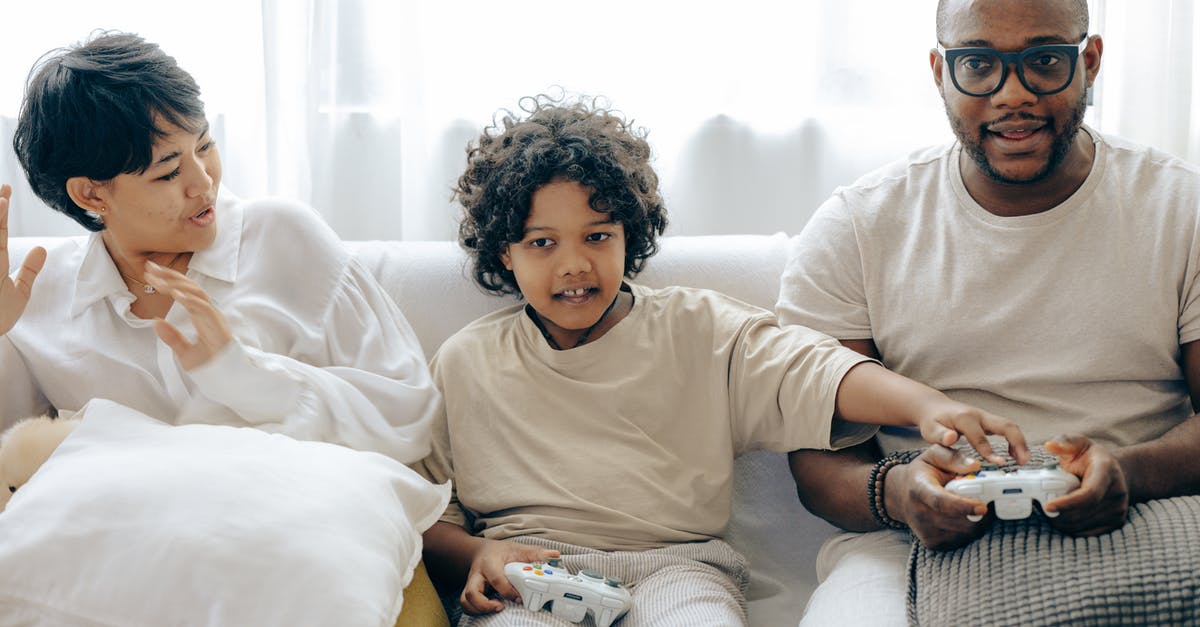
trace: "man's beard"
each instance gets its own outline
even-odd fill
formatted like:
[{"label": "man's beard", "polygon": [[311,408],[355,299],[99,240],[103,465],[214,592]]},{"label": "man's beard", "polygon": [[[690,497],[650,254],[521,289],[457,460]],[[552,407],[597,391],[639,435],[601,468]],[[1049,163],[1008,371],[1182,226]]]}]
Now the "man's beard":
[{"label": "man's beard", "polygon": [[1086,106],[1086,92],[1081,92],[1079,99],[1064,124],[1062,131],[1056,134],[1053,140],[1049,157],[1045,165],[1031,176],[1026,178],[1010,178],[997,171],[988,160],[983,147],[983,140],[989,132],[988,126],[1004,119],[1020,119],[1045,121],[1049,127],[1054,121],[1033,116],[1025,113],[1011,114],[1000,119],[980,125],[976,134],[972,134],[964,122],[950,111],[949,105],[945,103],[947,114],[954,132],[964,149],[983,173],[996,182],[1017,185],[1036,183],[1050,176],[1063,161],[1080,129]]}]

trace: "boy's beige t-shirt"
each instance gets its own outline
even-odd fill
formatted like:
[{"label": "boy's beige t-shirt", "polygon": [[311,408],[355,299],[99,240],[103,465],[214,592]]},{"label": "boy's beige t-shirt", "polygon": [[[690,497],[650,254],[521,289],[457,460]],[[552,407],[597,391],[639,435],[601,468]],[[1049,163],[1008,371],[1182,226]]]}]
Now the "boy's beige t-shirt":
[{"label": "boy's beige t-shirt", "polygon": [[572,350],[553,350],[520,305],[480,318],[446,341],[430,364],[445,408],[434,428],[433,452],[417,469],[437,483],[451,478],[457,494],[443,518],[486,538],[501,539],[529,535],[605,550],[644,549],[722,536],[730,516],[734,457],[754,449],[841,448],[867,440],[876,428],[832,419],[836,392],[844,373],[865,359],[824,334],[801,327],[781,328],[772,313],[712,291],[678,287],[656,290],[632,284],[635,303],[629,315],[598,340]]}]

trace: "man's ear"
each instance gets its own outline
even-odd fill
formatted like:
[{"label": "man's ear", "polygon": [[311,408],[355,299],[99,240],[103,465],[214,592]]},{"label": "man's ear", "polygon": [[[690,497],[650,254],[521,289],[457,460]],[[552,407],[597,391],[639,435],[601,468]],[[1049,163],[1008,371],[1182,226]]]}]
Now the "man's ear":
[{"label": "man's ear", "polygon": [[930,64],[934,80],[940,92],[941,92],[943,85],[943,68],[944,60],[942,56],[938,53],[936,49],[930,49]]},{"label": "man's ear", "polygon": [[1082,56],[1084,63],[1087,82],[1085,83],[1088,87],[1092,86],[1098,74],[1100,68],[1103,49],[1103,41],[1099,35],[1092,35],[1090,44],[1085,50]]},{"label": "man's ear", "polygon": [[507,246],[499,255],[500,259],[504,265],[507,270],[512,271],[512,267],[511,258],[508,251]]},{"label": "man's ear", "polygon": [[107,210],[103,200],[100,196],[103,185],[87,177],[77,176],[68,179],[65,184],[68,195],[79,207],[97,214],[103,215]]}]

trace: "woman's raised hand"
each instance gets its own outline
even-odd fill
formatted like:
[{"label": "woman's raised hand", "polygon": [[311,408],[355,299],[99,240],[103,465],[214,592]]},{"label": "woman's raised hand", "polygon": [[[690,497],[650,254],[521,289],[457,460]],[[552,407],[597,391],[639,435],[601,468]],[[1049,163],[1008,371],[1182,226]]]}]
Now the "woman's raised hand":
[{"label": "woman's raised hand", "polygon": [[6,334],[16,323],[24,311],[30,297],[33,283],[45,262],[47,254],[43,247],[35,247],[28,253],[15,277],[10,277],[10,262],[8,250],[8,213],[12,190],[10,185],[4,183],[0,188],[0,335]]},{"label": "woman's raised hand", "polygon": [[226,317],[214,306],[206,292],[194,281],[172,269],[148,261],[145,272],[146,282],[161,292],[169,295],[188,312],[198,335],[194,342],[188,340],[176,327],[161,319],[155,320],[155,329],[158,335],[174,352],[181,366],[189,371],[208,362],[225,348],[233,338]]}]

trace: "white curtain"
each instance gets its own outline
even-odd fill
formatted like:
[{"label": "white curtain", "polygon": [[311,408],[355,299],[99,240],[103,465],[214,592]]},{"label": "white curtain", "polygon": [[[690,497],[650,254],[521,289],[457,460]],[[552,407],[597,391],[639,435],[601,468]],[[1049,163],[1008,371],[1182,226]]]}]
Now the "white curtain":
[{"label": "white curtain", "polygon": [[1143,0],[1135,2],[1120,0],[1092,1],[1093,32],[1103,34],[1106,50],[1097,84],[1094,115],[1100,128],[1156,147],[1200,164],[1200,44],[1195,40],[1200,32],[1200,13],[1192,0]]},{"label": "white curtain", "polygon": [[[158,43],[198,79],[223,154],[226,186],[241,196],[280,195],[313,204],[344,239],[453,239],[457,212],[449,191],[465,163],[465,147],[501,108],[516,109],[520,97],[560,89],[572,95],[602,96],[647,129],[671,216],[670,234],[797,232],[834,187],[921,146],[952,138],[927,66],[936,0],[792,0],[692,1],[607,0],[603,3],[521,0],[505,3],[463,0],[210,0],[183,18],[159,3],[62,1],[7,7],[5,32],[0,35],[0,177],[17,187],[10,227],[14,235],[79,233],[81,229],[38,203],[27,190],[9,144],[25,74],[38,55],[103,28],[137,32]],[[1088,123],[1200,163],[1200,74],[1195,37],[1200,16],[1189,0],[1092,1],[1092,32],[1105,36],[1105,56]]]}]

